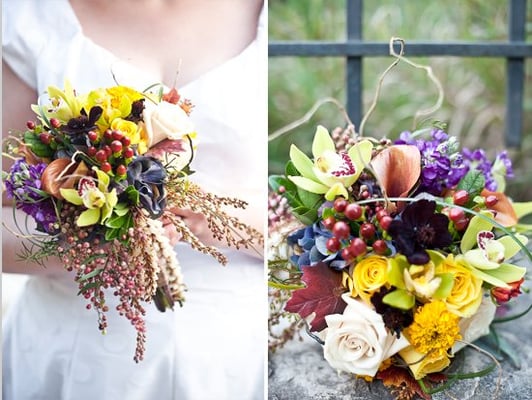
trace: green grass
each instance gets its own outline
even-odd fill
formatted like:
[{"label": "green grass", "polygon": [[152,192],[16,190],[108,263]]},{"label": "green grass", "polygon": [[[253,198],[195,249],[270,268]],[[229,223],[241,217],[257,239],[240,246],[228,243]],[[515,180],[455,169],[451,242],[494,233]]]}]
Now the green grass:
[{"label": "green grass", "polygon": [[[438,1],[416,0],[402,0],[364,1],[363,34],[364,40],[388,42],[390,36],[399,36],[406,40],[406,53],[410,40],[439,41],[467,40],[476,41],[507,41],[507,2],[495,0],[454,0]],[[470,148],[483,147],[492,155],[504,148],[505,88],[505,63],[504,59],[482,58],[435,57],[431,58],[412,58],[414,62],[430,64],[443,85],[445,96],[443,107],[431,117],[448,123],[448,132],[459,137],[462,145]],[[304,115],[317,100],[331,96],[345,103],[345,61],[341,58],[315,58],[271,57],[269,63],[269,131],[273,132]],[[401,63],[386,76],[378,105],[365,127],[365,135],[395,138],[401,131],[411,129],[415,110],[431,106],[437,98],[436,89],[423,72]],[[269,36],[271,40],[343,40],[345,36],[345,0],[269,0]],[[516,170],[516,178],[508,185],[508,192],[517,199],[532,199],[532,80],[532,60],[527,60],[522,144],[520,149],[510,149]],[[332,104],[324,106],[307,124],[269,143],[270,169],[272,173],[280,172],[288,156],[289,143],[294,143],[308,151],[316,124],[322,124],[331,129],[344,124],[342,115]],[[363,65],[364,109],[369,108],[380,75],[392,61],[391,57],[365,58]],[[532,41],[532,22],[527,25],[527,40]],[[532,2],[528,2],[528,21],[532,21]]]}]

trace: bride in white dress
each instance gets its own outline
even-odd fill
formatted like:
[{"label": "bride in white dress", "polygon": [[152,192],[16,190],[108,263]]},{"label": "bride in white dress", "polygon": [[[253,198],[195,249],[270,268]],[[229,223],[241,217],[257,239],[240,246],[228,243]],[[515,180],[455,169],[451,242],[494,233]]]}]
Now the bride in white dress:
[{"label": "bride in white dress", "polygon": [[[51,83],[62,88],[65,77],[69,79],[78,92],[83,93],[95,88],[115,85],[111,70],[119,83],[142,89],[158,81],[172,87],[178,66],[177,89],[196,104],[192,115],[199,137],[198,151],[193,164],[194,180],[207,190],[218,194],[236,196],[249,202],[249,207],[239,217],[263,231],[266,196],[266,72],[267,54],[263,1],[237,0],[70,0],[4,0],[2,5],[3,75],[3,131],[23,128],[26,120],[32,118],[29,108]],[[147,313],[147,342],[145,360],[136,365],[133,361],[135,333],[129,322],[110,311],[107,335],[100,335],[94,311],[86,310],[71,277],[52,261],[46,268],[14,261],[21,240],[3,231],[3,271],[31,273],[18,298],[10,306],[5,317],[3,331],[3,400],[162,399],[262,399],[264,395],[264,367],[267,302],[262,258],[256,254],[225,249],[230,263],[224,268],[210,257],[191,250],[184,244],[177,244],[176,249],[189,291],[184,307],[162,313],[150,306]],[[201,216],[186,214],[187,218],[201,230]],[[10,208],[4,207],[3,218],[9,223]]]}]

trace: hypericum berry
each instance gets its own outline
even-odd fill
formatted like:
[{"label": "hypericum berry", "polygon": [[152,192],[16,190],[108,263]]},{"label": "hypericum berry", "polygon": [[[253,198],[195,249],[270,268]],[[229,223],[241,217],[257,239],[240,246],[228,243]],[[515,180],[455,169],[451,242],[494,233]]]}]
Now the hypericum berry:
[{"label": "hypericum berry", "polygon": [[366,239],[370,239],[374,237],[376,230],[374,225],[368,222],[364,223],[360,226],[360,231],[359,231],[361,236]]},{"label": "hypericum berry", "polygon": [[26,125],[28,129],[33,130],[35,129],[35,125],[36,126],[34,121],[29,120],[29,121],[26,122]]},{"label": "hypericum berry", "polygon": [[122,164],[120,164],[116,169],[116,174],[120,176],[125,176],[127,171],[127,167]]},{"label": "hypericum berry", "polygon": [[365,254],[367,250],[366,245],[366,244],[362,239],[358,238],[353,238],[355,239],[352,239],[348,248],[351,254],[352,254],[356,257]]},{"label": "hypericum berry", "polygon": [[488,195],[487,197],[486,195],[485,202],[486,206],[491,208],[492,207],[496,205],[498,201],[498,198],[494,195]]},{"label": "hypericum berry", "polygon": [[381,208],[377,211],[376,212],[376,217],[379,222],[384,216],[388,216],[389,215],[387,211],[386,210]]},{"label": "hypericum berry", "polygon": [[386,231],[389,229],[390,225],[393,220],[393,218],[388,215],[384,215],[379,221],[379,223],[382,229]]},{"label": "hypericum berry", "polygon": [[131,141],[130,137],[126,136],[124,136],[121,140],[122,143],[124,147],[126,147],[130,146],[131,142]]},{"label": "hypericum berry", "polygon": [[112,155],[112,151],[110,146],[108,145],[106,145],[102,147],[102,150],[104,150],[108,158],[109,157]]},{"label": "hypericum berry", "polygon": [[110,163],[106,161],[100,165],[100,169],[104,172],[107,173],[111,171],[112,169],[112,167]]},{"label": "hypericum berry", "polygon": [[61,126],[61,122],[56,118],[51,118],[50,121],[50,125],[54,128],[56,129],[60,127]]},{"label": "hypericum berry", "polygon": [[360,193],[360,197],[363,199],[368,199],[370,196],[370,194],[368,190],[365,190]]},{"label": "hypericum berry", "polygon": [[457,221],[453,221],[454,226],[457,231],[462,231],[466,229],[469,223],[469,219],[468,218],[464,218]]},{"label": "hypericum berry", "polygon": [[98,136],[97,132],[93,131],[89,131],[87,134],[88,137],[90,141],[94,143],[95,142],[98,140]]},{"label": "hypericum berry", "polygon": [[333,216],[329,216],[322,221],[323,226],[327,229],[330,230],[332,230],[336,222],[336,220]]},{"label": "hypericum berry", "polygon": [[335,253],[339,251],[341,246],[341,243],[339,239],[335,237],[332,237],[327,240],[326,245],[327,250],[332,253]]},{"label": "hypericum berry", "polygon": [[337,221],[334,225],[332,231],[335,236],[339,239],[345,239],[349,236],[350,232],[350,228],[348,224],[346,222],[342,221]]},{"label": "hypericum berry", "polygon": [[348,203],[343,197],[338,197],[334,202],[333,207],[337,212],[341,213],[345,210]]},{"label": "hypericum berry", "polygon": [[101,149],[97,151],[95,155],[96,160],[100,162],[101,163],[105,162],[107,159],[107,154],[105,150],[103,149]]},{"label": "hypericum berry", "polygon": [[465,213],[462,209],[454,207],[449,210],[449,219],[454,222],[456,223],[456,222],[465,218]]},{"label": "hypericum berry", "polygon": [[118,154],[122,151],[123,147],[122,142],[118,140],[115,140],[111,142],[110,147],[112,151],[113,154]]},{"label": "hypericum berry", "polygon": [[286,189],[285,186],[279,186],[278,191],[278,193],[282,194],[285,193]]},{"label": "hypericum berry", "polygon": [[94,157],[96,155],[97,151],[98,151],[96,147],[92,146],[88,148],[87,152],[90,157]]},{"label": "hypericum berry", "polygon": [[52,140],[52,136],[50,133],[46,132],[42,132],[39,134],[39,138],[42,143],[46,145],[50,144]]},{"label": "hypericum berry", "polygon": [[386,253],[388,249],[388,247],[385,241],[380,239],[378,240],[377,240],[373,243],[372,247],[375,253],[382,255]]},{"label": "hypericum berry", "polygon": [[467,191],[462,189],[454,193],[453,198],[453,203],[457,205],[462,206],[466,204],[469,199],[469,195]]},{"label": "hypericum berry", "polygon": [[112,131],[109,129],[108,129],[104,131],[103,136],[104,140],[107,140],[105,141],[110,142],[112,139]]},{"label": "hypericum berry", "polygon": [[133,157],[134,156],[134,152],[132,148],[126,147],[128,148],[124,148],[123,153],[124,158],[129,159]]},{"label": "hypericum berry", "polygon": [[113,130],[111,135],[113,140],[117,140],[121,141],[124,137],[124,135],[121,131],[117,130]]},{"label": "hypericum berry", "polygon": [[341,256],[345,261],[350,262],[354,260],[356,256],[352,254],[348,246],[347,248],[342,249],[341,254]]},{"label": "hypericum berry", "polygon": [[362,215],[363,214],[363,210],[361,206],[355,203],[351,203],[346,206],[344,213],[345,217],[349,219],[350,220],[355,220],[359,219]]}]

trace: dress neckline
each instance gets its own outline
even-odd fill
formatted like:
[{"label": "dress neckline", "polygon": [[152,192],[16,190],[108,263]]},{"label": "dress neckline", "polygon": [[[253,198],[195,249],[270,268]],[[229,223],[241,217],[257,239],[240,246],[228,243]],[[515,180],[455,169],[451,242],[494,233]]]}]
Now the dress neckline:
[{"label": "dress neckline", "polygon": [[[66,5],[65,9],[67,14],[70,14],[69,17],[81,38],[89,43],[100,51],[108,55],[109,58],[116,62],[126,66],[129,69],[136,74],[141,74],[145,77],[152,79],[152,82],[159,82],[166,86],[166,84],[161,82],[161,77],[156,76],[143,70],[139,67],[127,60],[123,60],[106,48],[93,41],[90,37],[86,36],[80,21],[76,13],[69,0],[65,0]],[[180,89],[191,87],[233,64],[238,60],[243,57],[252,49],[257,42],[260,33],[263,28],[262,26],[265,7],[263,5],[257,24],[256,34],[252,41],[245,46],[240,52],[235,55],[216,65],[210,69],[204,72],[192,80],[178,87]]]}]

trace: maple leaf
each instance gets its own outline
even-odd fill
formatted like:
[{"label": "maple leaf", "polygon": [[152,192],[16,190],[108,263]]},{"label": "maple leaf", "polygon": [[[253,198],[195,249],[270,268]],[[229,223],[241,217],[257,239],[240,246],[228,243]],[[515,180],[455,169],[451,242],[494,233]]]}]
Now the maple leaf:
[{"label": "maple leaf", "polygon": [[413,400],[416,395],[425,400],[430,400],[431,396],[423,391],[419,384],[411,374],[404,368],[393,365],[377,373],[376,378],[381,380],[385,386],[392,388],[392,394],[399,400]]},{"label": "maple leaf", "polygon": [[177,104],[179,102],[180,96],[175,88],[172,88],[170,91],[162,96],[162,100],[173,104]]},{"label": "maple leaf", "polygon": [[303,271],[302,280],[306,285],[306,288],[295,290],[285,307],[286,311],[299,314],[303,319],[315,312],[315,317],[310,324],[311,331],[321,331],[327,327],[325,316],[343,312],[347,305],[340,296],[347,291],[342,285],[342,273],[331,268],[325,263],[319,263],[314,266],[302,266]]}]

